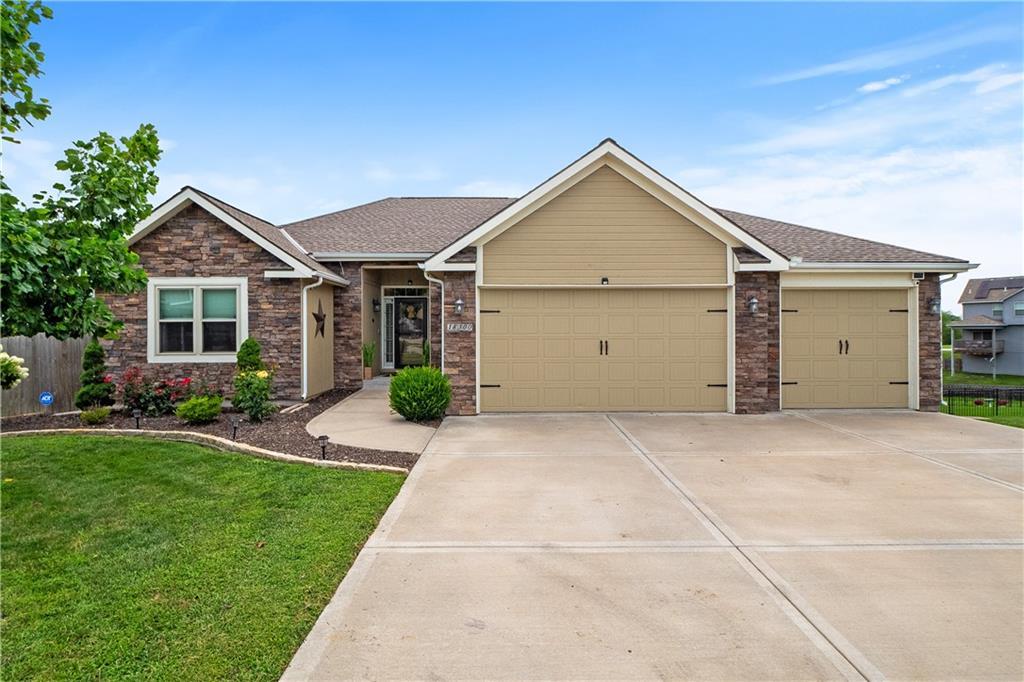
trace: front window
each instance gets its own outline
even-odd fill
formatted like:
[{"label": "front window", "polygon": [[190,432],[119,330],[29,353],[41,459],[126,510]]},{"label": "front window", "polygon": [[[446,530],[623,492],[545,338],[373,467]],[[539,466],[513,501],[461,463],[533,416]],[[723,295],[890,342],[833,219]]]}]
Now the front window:
[{"label": "front window", "polygon": [[995,304],[992,309],[992,317],[998,320],[1003,320],[1003,304]]},{"label": "front window", "polygon": [[148,355],[150,362],[194,361],[199,362],[232,362],[239,344],[247,335],[246,294],[246,278],[151,278],[150,283],[150,306],[149,310],[151,330]]},{"label": "front window", "polygon": [[1024,316],[1024,303],[1014,303],[1014,316]]}]

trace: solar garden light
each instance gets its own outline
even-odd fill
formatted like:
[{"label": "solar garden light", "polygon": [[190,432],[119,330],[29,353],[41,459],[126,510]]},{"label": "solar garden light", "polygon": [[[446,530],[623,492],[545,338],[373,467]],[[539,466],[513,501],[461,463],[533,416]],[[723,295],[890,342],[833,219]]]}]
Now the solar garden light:
[{"label": "solar garden light", "polygon": [[748,307],[751,314],[756,314],[758,310],[759,301],[756,297],[752,297],[748,299]]},{"label": "solar garden light", "polygon": [[232,440],[237,440],[238,431],[239,427],[240,419],[238,416],[231,416],[232,434]]},{"label": "solar garden light", "polygon": [[326,449],[328,441],[328,435],[321,435],[316,437],[321,449],[321,460],[324,460],[326,457]]},{"label": "solar garden light", "polygon": [[135,420],[135,428],[140,430],[141,409],[135,408],[137,409],[133,409],[132,414]]}]

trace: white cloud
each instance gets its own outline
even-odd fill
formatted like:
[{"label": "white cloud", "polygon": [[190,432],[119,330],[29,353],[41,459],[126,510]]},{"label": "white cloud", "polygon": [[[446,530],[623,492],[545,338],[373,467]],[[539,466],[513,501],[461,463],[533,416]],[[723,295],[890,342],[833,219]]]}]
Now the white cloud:
[{"label": "white cloud", "polygon": [[892,77],[882,80],[869,82],[857,88],[857,91],[863,93],[872,93],[882,91],[905,82],[910,76],[905,74],[897,77]]},{"label": "white cloud", "polygon": [[985,94],[991,92],[1023,82],[1024,82],[1024,73],[1011,73],[994,76],[983,81],[975,88],[975,94]]},{"label": "white cloud", "polygon": [[956,50],[982,44],[1019,39],[1019,29],[1009,21],[986,26],[972,26],[962,25],[922,35],[900,42],[879,46],[847,58],[766,78],[761,81],[761,85],[774,85],[831,75],[859,73],[886,69],[912,63]]},{"label": "white cloud", "polygon": [[[966,72],[949,74],[923,83],[917,86],[905,89],[902,94],[905,97],[915,97],[947,88],[954,85],[979,83],[983,84],[1004,75],[1005,65],[1001,64],[991,64]],[[993,91],[999,88],[989,88],[985,92]]]},{"label": "white cloud", "polygon": [[518,197],[523,195],[526,191],[523,185],[513,182],[506,182],[483,179],[462,184],[456,188],[455,194],[465,196],[508,197]]}]

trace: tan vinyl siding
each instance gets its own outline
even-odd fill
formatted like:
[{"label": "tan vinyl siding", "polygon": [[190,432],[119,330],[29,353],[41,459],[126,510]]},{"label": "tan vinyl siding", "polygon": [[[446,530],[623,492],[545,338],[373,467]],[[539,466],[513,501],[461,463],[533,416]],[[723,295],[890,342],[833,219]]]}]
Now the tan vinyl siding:
[{"label": "tan vinyl siding", "polygon": [[611,168],[603,166],[484,245],[484,283],[508,285],[541,284],[568,285],[600,284],[601,277],[608,277],[610,285],[723,284],[727,282],[727,252],[725,244]]},{"label": "tan vinyl siding", "polygon": [[[382,297],[380,279],[381,273],[386,271],[367,268],[363,268],[361,272],[362,280],[362,344],[373,343],[376,347],[373,366],[374,373],[379,374],[381,370],[380,313],[373,310],[373,300],[380,301]],[[360,367],[362,361],[360,355]]]},{"label": "tan vinyl siding", "polygon": [[[307,361],[308,365],[307,380],[307,397],[313,396],[334,388],[334,349],[333,334],[334,322],[333,315],[334,307],[333,300],[334,288],[326,283],[307,291]],[[318,334],[314,313],[319,313],[321,309],[326,316],[323,335]],[[307,280],[303,285],[311,283]]]}]

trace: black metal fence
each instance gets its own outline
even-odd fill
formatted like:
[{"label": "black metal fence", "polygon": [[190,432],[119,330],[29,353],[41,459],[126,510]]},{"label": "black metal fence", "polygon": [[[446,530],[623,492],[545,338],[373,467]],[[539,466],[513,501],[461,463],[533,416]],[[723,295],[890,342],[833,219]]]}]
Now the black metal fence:
[{"label": "black metal fence", "polygon": [[1015,415],[1024,416],[1024,387],[977,386],[959,385],[944,386],[942,411],[951,414],[984,417],[1003,415]]}]

